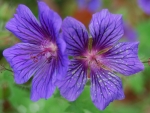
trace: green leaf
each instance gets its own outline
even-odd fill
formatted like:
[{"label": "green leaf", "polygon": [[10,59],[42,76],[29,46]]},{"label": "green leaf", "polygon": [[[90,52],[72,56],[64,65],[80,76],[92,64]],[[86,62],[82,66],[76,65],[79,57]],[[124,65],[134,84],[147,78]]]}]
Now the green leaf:
[{"label": "green leaf", "polygon": [[70,102],[70,103],[69,107],[65,110],[67,113],[84,113],[82,106],[79,106],[78,102]]},{"label": "green leaf", "polygon": [[136,94],[140,94],[141,93],[145,90],[144,87],[144,82],[143,75],[141,73],[137,73],[139,74],[133,75],[129,77],[128,78],[129,85]]}]

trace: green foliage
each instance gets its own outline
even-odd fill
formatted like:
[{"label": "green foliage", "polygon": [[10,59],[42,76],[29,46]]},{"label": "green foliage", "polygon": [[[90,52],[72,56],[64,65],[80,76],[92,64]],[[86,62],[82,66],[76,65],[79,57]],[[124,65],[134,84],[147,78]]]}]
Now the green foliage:
[{"label": "green foliage", "polygon": [[9,21],[8,20],[12,15],[14,11],[15,8],[13,6],[10,11],[10,6],[6,3],[4,3],[0,8],[0,16],[1,20],[5,21]]},{"label": "green foliage", "polygon": [[139,74],[133,75],[128,78],[128,83],[130,84],[128,84],[137,95],[139,95],[139,94],[144,92],[145,88],[144,87],[144,79],[142,74],[140,72]]}]

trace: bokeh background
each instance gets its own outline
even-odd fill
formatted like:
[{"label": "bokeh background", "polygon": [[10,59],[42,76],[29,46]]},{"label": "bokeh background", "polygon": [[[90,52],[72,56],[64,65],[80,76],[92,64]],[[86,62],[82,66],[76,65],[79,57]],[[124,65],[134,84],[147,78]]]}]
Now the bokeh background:
[{"label": "bokeh background", "polygon": [[[77,100],[73,102],[69,102],[60,96],[59,92],[60,91],[56,90],[53,96],[47,100],[42,99],[37,102],[32,102],[30,99],[30,90],[31,80],[25,84],[20,85],[14,84],[13,73],[7,70],[2,66],[4,66],[10,69],[9,65],[4,58],[2,54],[3,50],[19,42],[19,40],[12,34],[5,29],[5,25],[8,20],[12,17],[15,12],[15,10],[19,4],[24,4],[28,6],[32,11],[38,18],[38,9],[37,5],[36,0],[0,0],[0,66],[0,72],[1,70],[0,77],[0,113],[150,113],[150,68],[148,64],[149,63],[145,63],[145,70],[142,72],[135,75],[130,76],[126,77],[125,76],[121,76],[123,83],[124,90],[126,98],[120,101],[115,101],[108,106],[104,111],[99,111],[93,104],[90,98],[90,88],[87,84],[84,91]],[[86,5],[81,4],[76,0],[43,0],[54,10],[60,14],[63,19],[67,16],[72,16],[77,19],[84,23],[87,28],[93,13],[97,12],[104,8],[110,9],[110,12],[115,13],[122,14],[124,19],[124,24],[125,34],[122,40],[128,41],[132,41],[139,40],[140,43],[139,48],[139,57],[142,62],[148,61],[150,54],[150,15],[146,14],[139,6],[137,0],[100,0],[100,3],[94,7],[94,9],[89,8],[88,3]]]}]

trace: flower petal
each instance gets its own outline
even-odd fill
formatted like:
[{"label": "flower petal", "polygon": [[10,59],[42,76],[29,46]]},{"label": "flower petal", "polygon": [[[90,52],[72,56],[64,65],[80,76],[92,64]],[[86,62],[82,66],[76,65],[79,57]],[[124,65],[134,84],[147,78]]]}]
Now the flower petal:
[{"label": "flower petal", "polygon": [[47,35],[46,38],[49,38],[54,41],[57,40],[54,38],[57,38],[62,22],[62,21],[59,15],[48,7],[49,6],[45,4],[47,3],[42,2],[38,2],[39,12],[39,19],[43,29],[44,29],[45,35]]},{"label": "flower petal", "polygon": [[60,80],[66,75],[68,67],[69,60],[67,55],[65,54],[59,53],[58,57],[57,55],[57,61],[56,59],[57,63],[56,61],[57,73],[57,79]]},{"label": "flower petal", "polygon": [[115,71],[120,73],[124,75],[131,75],[139,72],[143,70],[144,69],[144,65],[142,64],[138,58],[138,42],[123,42],[118,44],[106,53],[103,56],[104,60],[102,61],[106,61],[105,63],[107,66]]},{"label": "flower petal", "polygon": [[35,17],[32,13],[29,8],[24,5],[19,5],[16,11],[18,12],[13,16],[15,17],[11,19],[6,25],[6,29],[8,29],[10,31],[20,39],[24,42],[33,43],[31,44],[35,43],[33,44],[38,44],[42,41],[43,37],[44,37],[43,32],[40,26],[40,25]]},{"label": "flower petal", "polygon": [[64,19],[62,27],[63,35],[63,37],[67,44],[67,50],[69,55],[76,56],[82,55],[83,51],[84,53],[85,51],[88,47],[88,34],[86,29],[84,25],[78,21],[71,17],[68,17]]},{"label": "flower petal", "polygon": [[56,82],[56,84],[58,87],[62,96],[68,100],[70,101],[74,101],[81,93],[83,90],[87,80],[86,74],[86,70],[83,65],[81,61],[77,60],[71,60],[71,61],[69,65],[69,70],[68,68],[67,76],[63,77],[65,78],[61,80]]},{"label": "flower petal", "polygon": [[124,22],[123,27],[124,25],[124,36],[126,40],[133,42],[133,41],[137,41],[138,40],[138,36],[137,33],[134,28],[132,28],[129,24]]},{"label": "flower petal", "polygon": [[63,54],[65,52],[66,48],[66,44],[63,38],[62,34],[61,32],[58,39],[57,37],[57,44],[59,49]]},{"label": "flower petal", "polygon": [[79,8],[82,9],[87,9],[87,7],[89,11],[94,12],[98,10],[101,6],[102,2],[101,4],[101,0],[77,0]]},{"label": "flower petal", "polygon": [[149,15],[150,15],[150,6],[149,8],[150,4],[150,1],[148,0],[138,0],[138,4],[143,11]]},{"label": "flower petal", "polygon": [[89,26],[90,30],[93,40],[93,48],[101,50],[102,49],[104,49],[110,46],[112,46],[123,36],[123,32],[122,17],[121,15],[113,14],[112,14],[106,9],[105,9],[98,13],[95,13],[92,18],[91,22]]},{"label": "flower petal", "polygon": [[32,82],[31,95],[31,100],[36,101],[40,99],[40,98],[49,99],[47,98],[51,97],[55,90],[56,86],[55,87],[54,83],[56,80],[56,72],[55,68],[53,64],[54,64],[54,61],[51,61],[51,64],[48,64],[48,63],[43,66],[35,75]]},{"label": "flower petal", "polygon": [[115,100],[120,100],[124,99],[124,93],[122,87],[122,83],[119,77],[112,73],[108,71],[101,69],[97,70],[91,71],[91,97],[94,104],[98,109],[103,110],[109,105],[109,103]]},{"label": "flower petal", "polygon": [[65,51],[66,49],[66,44],[62,37],[62,34],[60,34],[60,38],[56,38],[58,39],[56,40],[58,48],[57,53],[57,60],[56,58],[57,63],[56,61],[57,70],[58,74],[57,72],[57,79],[62,79],[66,74],[68,67],[69,60],[67,55]]},{"label": "flower petal", "polygon": [[103,1],[99,0],[90,0],[89,5],[88,3],[88,8],[91,12],[95,12],[99,9],[100,9],[102,3],[101,2]]},{"label": "flower petal", "polygon": [[21,84],[27,82],[31,76],[34,76],[32,75],[36,73],[35,72],[39,70],[42,65],[44,65],[44,59],[40,58],[41,59],[37,62],[34,62],[34,61],[31,57],[35,55],[36,55],[41,52],[38,46],[31,44],[23,43],[19,43],[14,46],[5,50],[4,50],[3,54],[6,59],[10,64],[11,68],[13,69],[14,73],[15,82],[19,84]]}]

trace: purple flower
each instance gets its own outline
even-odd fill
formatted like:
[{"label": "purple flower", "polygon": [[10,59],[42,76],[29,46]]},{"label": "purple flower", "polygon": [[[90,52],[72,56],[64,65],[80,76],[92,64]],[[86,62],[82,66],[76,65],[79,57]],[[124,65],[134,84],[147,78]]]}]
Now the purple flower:
[{"label": "purple flower", "polygon": [[143,70],[144,66],[143,65],[138,58],[138,42],[125,42],[119,43],[118,40],[123,36],[123,30],[122,19],[121,15],[113,14],[109,13],[109,11],[105,9],[100,12],[93,15],[91,22],[89,26],[90,32],[92,38],[88,38],[88,33],[84,25],[78,21],[71,17],[68,17],[64,20],[62,25],[63,37],[67,44],[66,48],[69,55],[73,57],[70,62],[68,68],[67,74],[63,80],[57,81],[57,85],[60,90],[61,95],[70,101],[73,101],[81,94],[88,79],[89,78],[91,82],[91,98],[94,104],[98,109],[103,110],[111,102],[115,100],[119,100],[124,99],[124,94],[120,77],[116,76],[116,72],[123,74],[128,76],[139,72]]},{"label": "purple flower", "polygon": [[19,43],[10,48],[4,50],[3,54],[8,62],[9,62],[14,72],[14,78],[16,83],[18,84],[22,84],[26,82],[33,76],[31,92],[31,100],[36,101],[41,98],[45,98],[46,99],[50,97],[53,93],[56,87],[54,83],[57,79],[61,79],[62,77],[62,73],[65,73],[67,61],[67,57],[64,54],[65,48],[66,46],[64,41],[60,38],[59,37],[59,32],[61,25],[62,21],[59,15],[52,10],[43,2],[38,2],[39,12],[39,21],[37,21],[37,20],[32,13],[29,8],[24,5],[19,5],[16,11],[17,11],[13,18],[6,24],[6,29],[7,29],[20,39],[23,43]]},{"label": "purple flower", "polygon": [[78,0],[77,3],[78,1],[78,5],[80,9],[86,9],[86,8],[92,12],[95,12],[96,11],[100,8],[101,4],[101,0]]},{"label": "purple flower", "polygon": [[124,37],[129,41],[136,41],[138,38],[136,31],[128,24],[124,22],[123,24],[124,30]]},{"label": "purple flower", "polygon": [[150,14],[150,0],[138,0],[138,3],[140,7],[145,13]]}]

